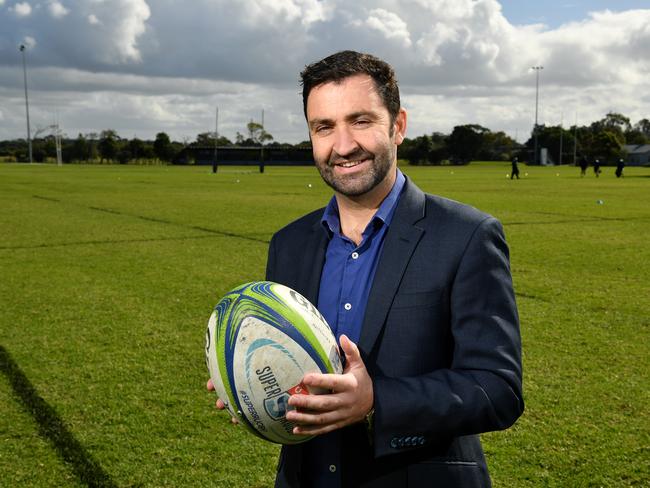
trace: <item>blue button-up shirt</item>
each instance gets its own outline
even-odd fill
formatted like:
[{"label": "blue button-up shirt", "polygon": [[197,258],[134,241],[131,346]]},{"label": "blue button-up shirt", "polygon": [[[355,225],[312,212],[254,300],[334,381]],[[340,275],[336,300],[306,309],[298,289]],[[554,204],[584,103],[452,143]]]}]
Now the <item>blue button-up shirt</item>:
[{"label": "blue button-up shirt", "polygon": [[321,220],[330,240],[327,248],[325,262],[321,277],[318,301],[318,308],[324,316],[337,338],[344,334],[356,343],[359,339],[366,306],[387,230],[395,210],[401,192],[404,186],[405,178],[401,171],[397,170],[397,177],[394,185],[362,233],[362,241],[358,246],[350,239],[342,235],[337,202],[334,196],[330,201]]},{"label": "blue button-up shirt", "polygon": [[[335,196],[330,200],[321,221],[330,239],[327,248],[325,262],[322,273],[317,307],[327,321],[338,340],[341,334],[346,334],[355,344],[359,340],[367,302],[386,234],[399,200],[400,195],[405,183],[405,178],[401,171],[397,169],[397,177],[392,189],[382,203],[362,234],[362,241],[358,246],[348,238],[342,235],[338,207]],[[338,447],[340,431],[334,432],[317,437],[304,446],[303,457],[303,475],[309,479],[310,486],[328,488],[342,486],[341,457]]]}]

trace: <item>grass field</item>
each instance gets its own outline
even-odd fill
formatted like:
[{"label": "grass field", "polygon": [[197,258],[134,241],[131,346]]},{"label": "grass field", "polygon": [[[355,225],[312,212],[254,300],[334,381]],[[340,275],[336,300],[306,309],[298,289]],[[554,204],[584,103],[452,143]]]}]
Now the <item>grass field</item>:
[{"label": "grass field", "polygon": [[[66,166],[0,164],[0,433],[0,486],[176,486],[259,487],[272,485],[278,448],[246,434],[213,408],[214,396],[205,392],[204,329],[214,304],[231,286],[264,277],[267,244],[273,232],[293,219],[326,203],[330,194],[313,168],[270,168],[262,175],[244,168],[222,168],[216,176],[205,167]],[[484,163],[461,167],[403,168],[406,173],[425,191],[470,203],[502,220],[511,249],[514,281],[520,311],[524,351],[526,412],[512,430],[482,436],[495,487],[617,487],[650,485],[650,306],[650,168],[626,168],[626,177],[617,181],[609,167],[600,178],[580,178],[578,168],[521,168],[522,180],[508,180],[508,164]]]}]

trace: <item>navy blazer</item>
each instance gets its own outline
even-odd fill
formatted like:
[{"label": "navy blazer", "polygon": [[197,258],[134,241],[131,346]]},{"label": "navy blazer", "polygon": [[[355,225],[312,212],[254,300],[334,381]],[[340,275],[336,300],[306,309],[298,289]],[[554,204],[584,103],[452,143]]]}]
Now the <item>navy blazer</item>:
[{"label": "navy blazer", "polygon": [[[521,348],[518,318],[510,271],[508,250],[500,223],[494,218],[467,205],[424,193],[408,178],[389,229],[371,290],[358,346],[373,382],[375,415],[371,439],[363,423],[342,429],[340,434],[342,458],[350,460],[344,468],[344,485],[373,487],[420,486],[476,488],[491,485],[478,433],[508,428],[523,412]],[[288,225],[273,236],[269,250],[266,279],[294,288],[313,302],[317,302],[320,278],[328,241],[320,222],[323,212],[321,208]],[[301,473],[301,445],[283,446],[275,486],[308,486],[308,473]]]}]

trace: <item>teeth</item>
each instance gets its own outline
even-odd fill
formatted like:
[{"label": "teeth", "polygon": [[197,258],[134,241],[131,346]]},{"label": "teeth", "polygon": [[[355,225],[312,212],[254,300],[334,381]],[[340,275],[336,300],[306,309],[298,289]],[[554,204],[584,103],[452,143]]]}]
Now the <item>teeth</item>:
[{"label": "teeth", "polygon": [[353,162],[349,162],[338,164],[341,166],[345,168],[349,168],[357,165],[360,164],[360,161],[351,161]]}]

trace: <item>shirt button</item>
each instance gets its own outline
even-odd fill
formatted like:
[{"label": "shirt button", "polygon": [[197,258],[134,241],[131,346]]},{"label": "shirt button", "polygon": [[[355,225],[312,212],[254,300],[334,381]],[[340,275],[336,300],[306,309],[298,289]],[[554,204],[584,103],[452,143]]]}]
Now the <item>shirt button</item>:
[{"label": "shirt button", "polygon": [[352,305],[349,303],[345,303],[344,308],[348,311],[352,309]]},{"label": "shirt button", "polygon": [[333,473],[336,472],[336,466],[333,464],[329,466],[329,471]]},{"label": "shirt button", "polygon": [[352,253],[351,256],[354,260],[358,259],[359,255],[359,253],[355,251],[355,252]]}]

